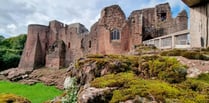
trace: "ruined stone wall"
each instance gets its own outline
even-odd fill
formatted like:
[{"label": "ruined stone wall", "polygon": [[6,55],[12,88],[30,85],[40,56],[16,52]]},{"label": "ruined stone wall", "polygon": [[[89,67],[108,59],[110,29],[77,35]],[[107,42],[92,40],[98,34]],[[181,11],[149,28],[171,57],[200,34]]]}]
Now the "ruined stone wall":
[{"label": "ruined stone wall", "polygon": [[[112,5],[114,6],[110,6],[103,9],[101,13],[101,17],[98,22],[96,30],[95,30],[97,34],[97,39],[98,45],[97,47],[98,53],[105,54],[116,54],[120,53],[120,54],[128,51],[129,50],[128,43],[129,45],[129,40],[128,35],[130,35],[129,29],[126,29],[126,25],[128,25],[126,19],[124,12],[121,9],[118,5]],[[113,30],[118,30],[119,34],[120,34],[120,38],[116,40],[111,39],[111,32],[115,31]]]},{"label": "ruined stone wall", "polygon": [[64,40],[56,40],[53,44],[48,50],[47,52],[46,59],[45,67],[51,68],[58,69],[61,67],[64,67],[65,65],[65,59],[66,47],[64,42],[62,41]]},{"label": "ruined stone wall", "polygon": [[172,33],[174,33],[178,31],[186,30],[188,27],[188,16],[186,12],[186,10],[181,11],[179,14],[178,14],[176,18],[175,17],[173,23],[170,24],[173,24],[169,26],[169,34]]},{"label": "ruined stone wall", "polygon": [[91,28],[89,34],[83,36],[81,40],[81,49],[84,55],[93,54],[99,54],[99,43],[98,43],[99,41],[98,36],[100,35],[99,30],[98,22],[96,22]]},{"label": "ruined stone wall", "polygon": [[142,34],[143,20],[143,16],[142,11],[135,11],[133,12],[132,12],[128,19],[128,25],[126,25],[130,28],[128,28],[130,31],[130,33],[126,33],[126,34],[130,34],[129,37],[130,35],[129,39],[130,37],[130,42],[129,47],[132,48],[133,48],[134,45],[138,45],[142,43]]},{"label": "ruined stone wall", "polygon": [[57,39],[58,41],[59,34],[59,30],[64,27],[64,24],[58,21],[54,20],[52,21],[50,21],[49,26],[48,40],[48,44],[49,46],[53,44]]},{"label": "ruined stone wall", "polygon": [[70,24],[72,25],[68,25],[66,33],[67,40],[66,42],[67,46],[66,51],[67,49],[66,56],[67,57],[69,58],[66,58],[66,64],[70,64],[69,63],[74,61],[74,60],[79,58],[83,56],[83,54],[81,44],[82,39],[86,34],[87,32],[88,34],[88,30],[84,29],[83,25],[79,24]]}]

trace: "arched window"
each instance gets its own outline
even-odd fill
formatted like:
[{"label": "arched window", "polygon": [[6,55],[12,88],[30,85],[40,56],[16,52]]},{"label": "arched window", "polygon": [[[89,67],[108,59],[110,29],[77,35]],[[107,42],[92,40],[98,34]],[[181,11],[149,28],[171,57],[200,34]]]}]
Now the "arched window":
[{"label": "arched window", "polygon": [[115,30],[111,31],[111,35],[109,36],[111,36],[111,40],[119,40],[120,38],[120,31],[117,29],[113,29]]}]

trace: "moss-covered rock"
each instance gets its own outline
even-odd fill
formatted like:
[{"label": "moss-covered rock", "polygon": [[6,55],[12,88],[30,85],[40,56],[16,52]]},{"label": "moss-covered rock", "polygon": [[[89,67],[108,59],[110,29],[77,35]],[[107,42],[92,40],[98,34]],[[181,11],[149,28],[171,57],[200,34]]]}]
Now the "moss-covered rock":
[{"label": "moss-covered rock", "polygon": [[142,97],[147,99],[151,101],[163,102],[168,103],[172,102],[183,103],[206,103],[209,95],[208,88],[208,84],[203,82],[197,81],[188,80],[179,84],[170,84],[163,81],[157,80],[146,80],[141,78],[137,76],[132,72],[128,72],[126,73],[111,74],[98,78],[97,78],[91,82],[91,86],[99,88],[112,87],[118,87],[118,89],[114,90],[112,94],[113,94],[111,100],[108,102],[112,103],[116,103],[136,98],[136,96]]},{"label": "moss-covered rock", "polygon": [[115,55],[90,55],[85,58],[80,59],[76,61],[75,66],[76,69],[73,69],[71,73],[72,78],[73,77],[77,77],[78,82],[80,83],[77,83],[83,85],[85,84],[97,77],[100,77],[107,74],[115,73],[126,72],[131,70],[134,68],[138,68],[139,64],[138,61],[139,57],[137,56],[133,56]]},{"label": "moss-covered rock", "polygon": [[140,75],[142,75],[142,77],[149,78],[155,78],[160,79],[166,81],[170,83],[177,83],[185,80],[186,78],[186,73],[187,75],[186,68],[187,68],[186,66],[181,64],[177,59],[168,57],[152,56],[144,56],[141,58],[140,65],[140,71],[141,69]]},{"label": "moss-covered rock", "polygon": [[29,100],[23,97],[18,96],[13,94],[0,94],[0,103],[31,103]]},{"label": "moss-covered rock", "polygon": [[209,60],[209,53],[208,49],[196,50],[187,50],[173,49],[174,50],[162,51],[160,54],[160,55],[165,56],[182,56],[189,59],[204,60]]},{"label": "moss-covered rock", "polygon": [[153,45],[146,45],[142,44],[140,45],[135,45],[135,49],[134,47],[135,53],[133,54],[142,55],[151,54],[155,54],[159,52],[159,50]]}]

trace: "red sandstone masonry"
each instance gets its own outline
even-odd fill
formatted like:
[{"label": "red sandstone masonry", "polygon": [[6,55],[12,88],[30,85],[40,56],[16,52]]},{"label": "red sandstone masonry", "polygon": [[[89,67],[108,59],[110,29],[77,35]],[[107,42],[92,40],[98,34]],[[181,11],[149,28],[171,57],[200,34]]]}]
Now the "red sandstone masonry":
[{"label": "red sandstone masonry", "polygon": [[[144,40],[175,32],[182,30],[187,29],[187,15],[185,11],[181,12],[176,18],[172,18],[169,3],[157,5],[155,8],[150,8],[146,9],[133,11],[127,20],[125,15],[121,8],[117,5],[113,5],[105,8],[101,11],[101,16],[99,20],[92,26],[90,32],[86,29],[84,25],[78,23],[67,25],[55,20],[50,22],[49,26],[35,25],[29,25],[28,30],[28,35],[24,51],[19,64],[19,68],[28,69],[34,69],[40,66],[44,66],[58,69],[62,67],[67,67],[71,63],[77,59],[85,55],[92,54],[126,54],[132,50],[134,46],[142,43],[142,40]],[[111,34],[114,30],[118,30],[120,35],[119,40],[111,40]]]}]

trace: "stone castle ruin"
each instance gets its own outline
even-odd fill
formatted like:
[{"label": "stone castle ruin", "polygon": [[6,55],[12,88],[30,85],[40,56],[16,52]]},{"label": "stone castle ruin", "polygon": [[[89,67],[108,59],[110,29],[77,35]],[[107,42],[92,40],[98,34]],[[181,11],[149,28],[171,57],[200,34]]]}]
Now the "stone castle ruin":
[{"label": "stone castle ruin", "polygon": [[75,60],[83,56],[90,54],[126,54],[132,50],[134,46],[142,43],[142,41],[165,35],[187,29],[188,17],[186,11],[184,10],[178,14],[177,18],[172,18],[171,11],[169,4],[167,3],[158,5],[153,8],[149,8],[140,10],[133,11],[127,19],[122,9],[118,5],[114,5],[104,8],[101,12],[101,17],[91,28],[89,32],[84,25],[78,23],[67,25],[55,20],[50,22],[48,26],[33,24],[28,26],[28,35],[25,47],[18,67],[30,70],[44,66],[51,68],[57,68],[66,67]]}]

